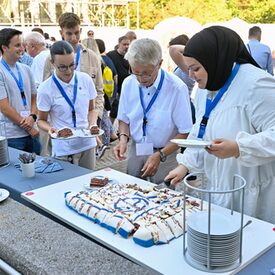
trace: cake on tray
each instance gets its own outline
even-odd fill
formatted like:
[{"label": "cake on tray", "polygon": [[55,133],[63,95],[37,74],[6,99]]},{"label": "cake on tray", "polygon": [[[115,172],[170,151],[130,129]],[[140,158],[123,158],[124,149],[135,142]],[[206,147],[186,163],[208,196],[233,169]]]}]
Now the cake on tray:
[{"label": "cake on tray", "polygon": [[[175,238],[177,238],[183,234],[183,205],[184,207],[183,193],[177,192],[166,188],[159,190],[153,187],[149,186],[142,187],[136,184],[125,184],[115,183],[93,191],[69,192],[65,193],[65,202],[68,207],[85,217],[116,234],[120,234],[122,237],[127,238],[133,237],[134,242],[145,247],[168,243]],[[187,199],[187,209],[191,211],[196,211],[200,209],[200,201]]]}]

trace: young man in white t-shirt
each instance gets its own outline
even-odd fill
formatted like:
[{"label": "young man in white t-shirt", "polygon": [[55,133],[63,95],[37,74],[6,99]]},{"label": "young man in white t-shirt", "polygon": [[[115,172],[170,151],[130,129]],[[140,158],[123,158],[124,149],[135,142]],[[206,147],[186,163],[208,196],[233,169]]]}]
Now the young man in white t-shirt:
[{"label": "young man in white t-shirt", "polygon": [[[73,47],[67,41],[58,41],[52,46],[50,51],[51,57],[51,61],[55,68],[54,74],[39,86],[37,102],[39,113],[39,118],[38,125],[42,130],[46,131],[50,134],[57,133],[59,129],[66,127],[80,129],[87,129],[96,124],[97,114],[94,108],[94,100],[97,94],[94,84],[90,76],[85,73],[74,70],[75,66],[75,59]],[[85,168],[94,169],[95,163],[92,152],[92,148],[96,146],[95,138],[81,138],[83,137],[66,140],[52,139],[52,155],[58,158],[69,161]],[[49,114],[51,118],[51,123],[47,122]]]},{"label": "young man in white t-shirt", "polygon": [[0,50],[2,53],[2,58],[0,62],[0,121],[5,121],[6,131],[6,136],[8,140],[8,146],[24,151],[31,152],[40,153],[40,145],[38,137],[38,132],[35,127],[37,109],[36,106],[36,89],[33,77],[28,66],[25,65],[18,62],[22,56],[24,51],[23,43],[22,32],[11,28],[5,28],[0,31]]}]

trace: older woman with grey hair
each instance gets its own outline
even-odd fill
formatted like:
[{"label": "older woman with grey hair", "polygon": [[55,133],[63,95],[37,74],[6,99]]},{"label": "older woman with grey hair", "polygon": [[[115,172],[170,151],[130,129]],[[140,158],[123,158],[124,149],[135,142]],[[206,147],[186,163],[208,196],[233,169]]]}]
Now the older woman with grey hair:
[{"label": "older woman with grey hair", "polygon": [[186,138],[192,126],[188,88],[182,81],[171,73],[166,72],[161,68],[162,60],[162,52],[160,44],[156,41],[148,38],[136,40],[132,42],[125,57],[131,66],[132,74],[124,80],[122,87],[118,115],[120,139],[119,143],[115,146],[114,151],[116,159],[121,160],[126,159],[127,143],[131,137],[132,141],[128,154],[128,163],[127,170],[128,174],[138,177],[145,178],[149,177],[152,182],[161,183],[170,168],[175,166],[176,162],[177,145],[170,143],[170,140],[174,138]]}]

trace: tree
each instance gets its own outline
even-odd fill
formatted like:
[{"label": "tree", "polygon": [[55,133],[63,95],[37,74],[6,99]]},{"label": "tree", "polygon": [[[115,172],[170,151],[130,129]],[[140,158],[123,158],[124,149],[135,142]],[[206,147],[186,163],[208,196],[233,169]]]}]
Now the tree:
[{"label": "tree", "polygon": [[[182,16],[194,19],[195,20],[202,24],[220,21],[226,21],[234,17],[237,17],[251,23],[255,23],[259,22],[264,23],[275,23],[275,9],[274,0],[265,0],[261,1],[257,0],[214,0],[216,1],[208,0],[140,0],[140,27],[143,29],[152,29],[158,23],[167,18],[175,16]],[[132,27],[136,27],[136,11],[131,10],[131,17]]]},{"label": "tree", "polygon": [[264,0],[260,1],[256,0],[228,0],[227,3],[228,8],[232,11],[233,18],[234,17],[238,17],[250,23],[275,23],[275,8],[274,1],[272,0]]}]

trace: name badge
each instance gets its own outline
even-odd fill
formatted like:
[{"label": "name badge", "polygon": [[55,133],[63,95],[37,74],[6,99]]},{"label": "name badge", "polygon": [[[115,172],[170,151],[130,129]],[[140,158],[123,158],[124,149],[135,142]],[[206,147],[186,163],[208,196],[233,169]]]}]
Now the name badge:
[{"label": "name badge", "polygon": [[137,143],[136,146],[136,155],[139,156],[152,155],[153,153],[153,143],[145,142],[143,143]]},{"label": "name badge", "polygon": [[23,110],[25,111],[21,111],[20,114],[23,118],[25,118],[29,116],[30,115],[30,111],[28,110]]}]

